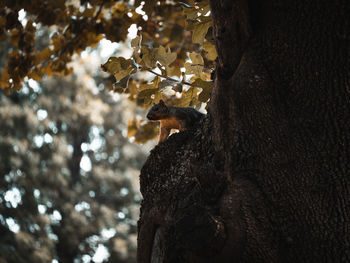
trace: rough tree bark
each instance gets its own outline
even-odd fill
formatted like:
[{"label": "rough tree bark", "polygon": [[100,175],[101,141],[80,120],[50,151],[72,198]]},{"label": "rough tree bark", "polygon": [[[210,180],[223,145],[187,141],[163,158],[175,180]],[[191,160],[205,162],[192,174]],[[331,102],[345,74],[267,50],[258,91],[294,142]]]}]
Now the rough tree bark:
[{"label": "rough tree bark", "polygon": [[208,115],[195,129],[174,135],[152,151],[141,172],[140,180],[143,197],[139,225],[138,248],[138,262],[166,263],[189,262],[350,262],[350,15],[350,4],[348,0],[312,0],[308,1],[294,0],[212,0],[213,30],[218,52],[217,72]]}]

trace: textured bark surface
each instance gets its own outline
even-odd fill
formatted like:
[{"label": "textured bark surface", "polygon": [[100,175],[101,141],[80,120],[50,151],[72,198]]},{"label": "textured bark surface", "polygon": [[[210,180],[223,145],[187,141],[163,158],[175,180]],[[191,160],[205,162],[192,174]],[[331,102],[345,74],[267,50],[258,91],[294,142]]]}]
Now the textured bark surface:
[{"label": "textured bark surface", "polygon": [[282,0],[260,1],[222,0],[211,2],[214,36],[219,55],[217,73],[208,116],[192,130],[173,135],[152,151],[141,172],[140,179],[143,200],[139,225],[138,252],[138,262],[345,262],[350,262],[350,15],[350,2],[346,0],[326,1],[298,1]]}]

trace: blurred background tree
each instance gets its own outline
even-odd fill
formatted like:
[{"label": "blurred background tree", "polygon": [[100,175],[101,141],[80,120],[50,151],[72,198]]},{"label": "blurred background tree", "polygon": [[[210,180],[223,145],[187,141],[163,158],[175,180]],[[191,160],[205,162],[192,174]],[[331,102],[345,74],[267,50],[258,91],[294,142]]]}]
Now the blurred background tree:
[{"label": "blurred background tree", "polygon": [[[140,197],[138,182],[139,170],[152,143],[145,143],[157,135],[157,127],[144,121],[145,109],[162,98],[169,104],[180,106],[191,106],[203,109],[208,101],[212,84],[210,76],[213,70],[216,53],[211,37],[211,20],[208,1],[163,1],[59,0],[0,0],[0,181],[0,262],[135,262],[137,223]],[[144,143],[143,148],[131,142]]]},{"label": "blurred background tree", "polygon": [[1,262],[103,262],[135,262],[136,236],[136,226],[140,196],[138,189],[138,171],[145,159],[145,150],[131,143],[125,138],[126,120],[132,116],[136,108],[118,96],[112,96],[105,90],[98,90],[91,73],[84,65],[90,65],[91,59],[87,58],[82,61],[74,61],[74,67],[79,67],[79,74],[72,74],[69,78],[54,77],[38,82],[31,80],[25,81],[21,92],[13,93],[9,97],[2,93],[0,97],[0,150],[1,154],[0,167],[0,220],[1,224],[0,255]]}]

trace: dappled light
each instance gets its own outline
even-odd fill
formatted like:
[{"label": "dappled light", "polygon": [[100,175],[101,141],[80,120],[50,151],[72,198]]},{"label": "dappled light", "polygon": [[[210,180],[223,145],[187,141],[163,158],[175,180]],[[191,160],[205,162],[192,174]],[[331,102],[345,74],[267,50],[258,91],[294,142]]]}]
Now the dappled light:
[{"label": "dappled light", "polygon": [[[84,47],[81,51],[72,56],[69,65],[75,70],[68,76],[49,73],[41,78],[34,74],[21,77],[20,81],[22,88],[16,92],[12,91],[7,95],[0,90],[0,224],[1,231],[0,246],[0,262],[36,262],[51,263],[74,262],[136,262],[136,245],[137,223],[141,198],[138,182],[138,172],[151,145],[132,145],[126,136],[128,120],[145,113],[127,100],[126,96],[109,91],[105,73],[101,72],[100,65],[112,55],[129,56],[133,53],[130,44],[104,38],[95,38],[97,45]],[[32,9],[24,6],[17,11],[16,18],[24,29],[24,34],[29,33],[28,27],[32,26],[35,33],[35,49],[55,52],[47,40],[60,30],[56,26],[48,27],[38,21],[33,23]],[[9,50],[13,51],[14,45],[2,38],[0,62],[3,75]],[[129,24],[126,29],[124,37],[134,38],[137,33],[136,24]],[[77,1],[73,1],[82,13],[92,8],[91,3],[80,5]],[[47,65],[38,65],[46,68],[46,73],[54,69]],[[15,79],[10,77],[7,82],[15,85]],[[102,14],[108,16],[107,8]],[[8,27],[8,33],[14,32]]]}]

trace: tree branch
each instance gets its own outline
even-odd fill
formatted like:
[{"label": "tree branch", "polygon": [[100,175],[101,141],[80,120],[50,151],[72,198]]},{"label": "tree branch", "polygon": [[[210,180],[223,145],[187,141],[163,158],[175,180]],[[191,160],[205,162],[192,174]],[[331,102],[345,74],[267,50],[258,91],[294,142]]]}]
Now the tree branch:
[{"label": "tree branch", "polygon": [[100,14],[102,10],[103,6],[105,3],[105,1],[102,1],[101,5],[100,5],[98,10],[94,18],[94,20],[96,20]]},{"label": "tree branch", "polygon": [[155,75],[166,79],[174,82],[180,83],[184,85],[193,86],[193,84],[182,80],[182,81],[177,80],[172,78],[158,73],[148,68],[141,68]]}]

